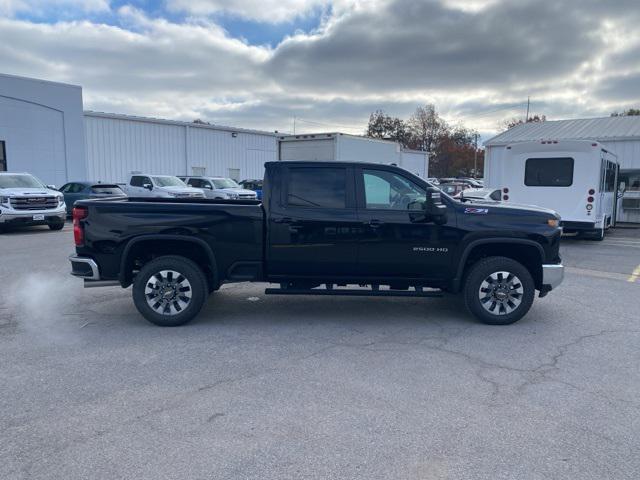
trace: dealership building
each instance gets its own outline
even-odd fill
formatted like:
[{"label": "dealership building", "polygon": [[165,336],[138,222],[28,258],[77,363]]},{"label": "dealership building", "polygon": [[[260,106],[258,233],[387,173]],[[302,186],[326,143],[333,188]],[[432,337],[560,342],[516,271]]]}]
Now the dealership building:
[{"label": "dealership building", "polygon": [[[132,172],[145,172],[154,174],[226,176],[237,180],[263,178],[264,162],[288,159],[305,160],[321,159],[338,161],[357,160],[399,165],[421,176],[427,176],[427,159],[425,153],[402,150],[396,143],[336,133],[299,136],[280,136],[276,133],[240,128],[87,111],[83,109],[82,90],[80,86],[0,74],[0,171],[30,172],[48,184],[61,185],[67,182],[84,180],[110,182],[126,182]],[[303,156],[297,159],[296,152]]]}]

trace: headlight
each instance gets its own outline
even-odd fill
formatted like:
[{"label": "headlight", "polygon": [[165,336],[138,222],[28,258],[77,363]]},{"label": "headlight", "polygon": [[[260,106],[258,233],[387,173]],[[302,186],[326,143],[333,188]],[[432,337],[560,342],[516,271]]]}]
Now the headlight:
[{"label": "headlight", "polygon": [[10,201],[10,197],[6,196],[0,196],[0,205],[7,207],[9,207]]},{"label": "headlight", "polygon": [[234,200],[239,198],[239,195],[234,193],[229,193],[228,196],[229,199],[234,199]]},{"label": "headlight", "polygon": [[61,207],[65,205],[64,196],[59,196],[58,199],[58,206]]},{"label": "headlight", "polygon": [[559,226],[559,220],[557,219],[548,219],[547,222],[549,226],[555,228]]}]

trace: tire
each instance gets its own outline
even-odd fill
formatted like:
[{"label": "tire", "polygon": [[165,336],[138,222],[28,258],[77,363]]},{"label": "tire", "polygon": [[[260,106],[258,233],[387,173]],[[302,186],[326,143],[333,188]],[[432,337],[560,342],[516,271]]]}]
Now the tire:
[{"label": "tire", "polygon": [[[535,285],[532,277],[527,268],[515,260],[505,257],[489,257],[475,263],[470,269],[466,277],[463,293],[468,310],[483,323],[491,325],[506,325],[514,323],[526,315],[533,303],[535,292]],[[493,285],[497,282],[497,286]]]},{"label": "tire", "polygon": [[163,256],[146,263],[136,276],[133,284],[132,293],[134,303],[137,309],[144,318],[155,325],[166,327],[173,327],[183,325],[193,319],[201,310],[206,300],[208,288],[206,279],[203,273],[193,261],[181,256]]},{"label": "tire", "polygon": [[591,240],[598,241],[603,241],[605,237],[605,229],[603,226],[601,229],[597,229],[591,232],[590,233],[587,238]]},{"label": "tire", "polygon": [[65,225],[65,223],[63,222],[61,223],[53,223],[48,225],[51,230],[58,231],[63,229]]}]

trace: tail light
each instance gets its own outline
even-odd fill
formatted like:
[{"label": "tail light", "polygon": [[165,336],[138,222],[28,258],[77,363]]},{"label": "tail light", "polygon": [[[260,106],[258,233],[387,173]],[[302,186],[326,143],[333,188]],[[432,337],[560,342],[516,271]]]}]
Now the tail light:
[{"label": "tail light", "polygon": [[80,221],[84,219],[88,216],[88,211],[86,207],[73,207],[73,223],[74,241],[76,246],[84,246],[84,229]]}]

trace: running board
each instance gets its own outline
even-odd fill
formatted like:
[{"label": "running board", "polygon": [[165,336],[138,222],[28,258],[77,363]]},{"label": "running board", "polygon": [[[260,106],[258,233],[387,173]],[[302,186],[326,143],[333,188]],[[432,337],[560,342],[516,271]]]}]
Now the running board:
[{"label": "running board", "polygon": [[116,280],[113,281],[109,280],[91,280],[85,279],[84,282],[84,288],[93,288],[104,287],[121,286],[120,282]]},{"label": "running board", "polygon": [[266,288],[264,294],[271,295],[313,295],[336,296],[367,296],[390,297],[444,297],[442,290],[413,290],[409,291],[405,290],[399,290],[345,289],[340,288],[328,289],[296,289],[288,288],[284,289],[278,288]]}]

